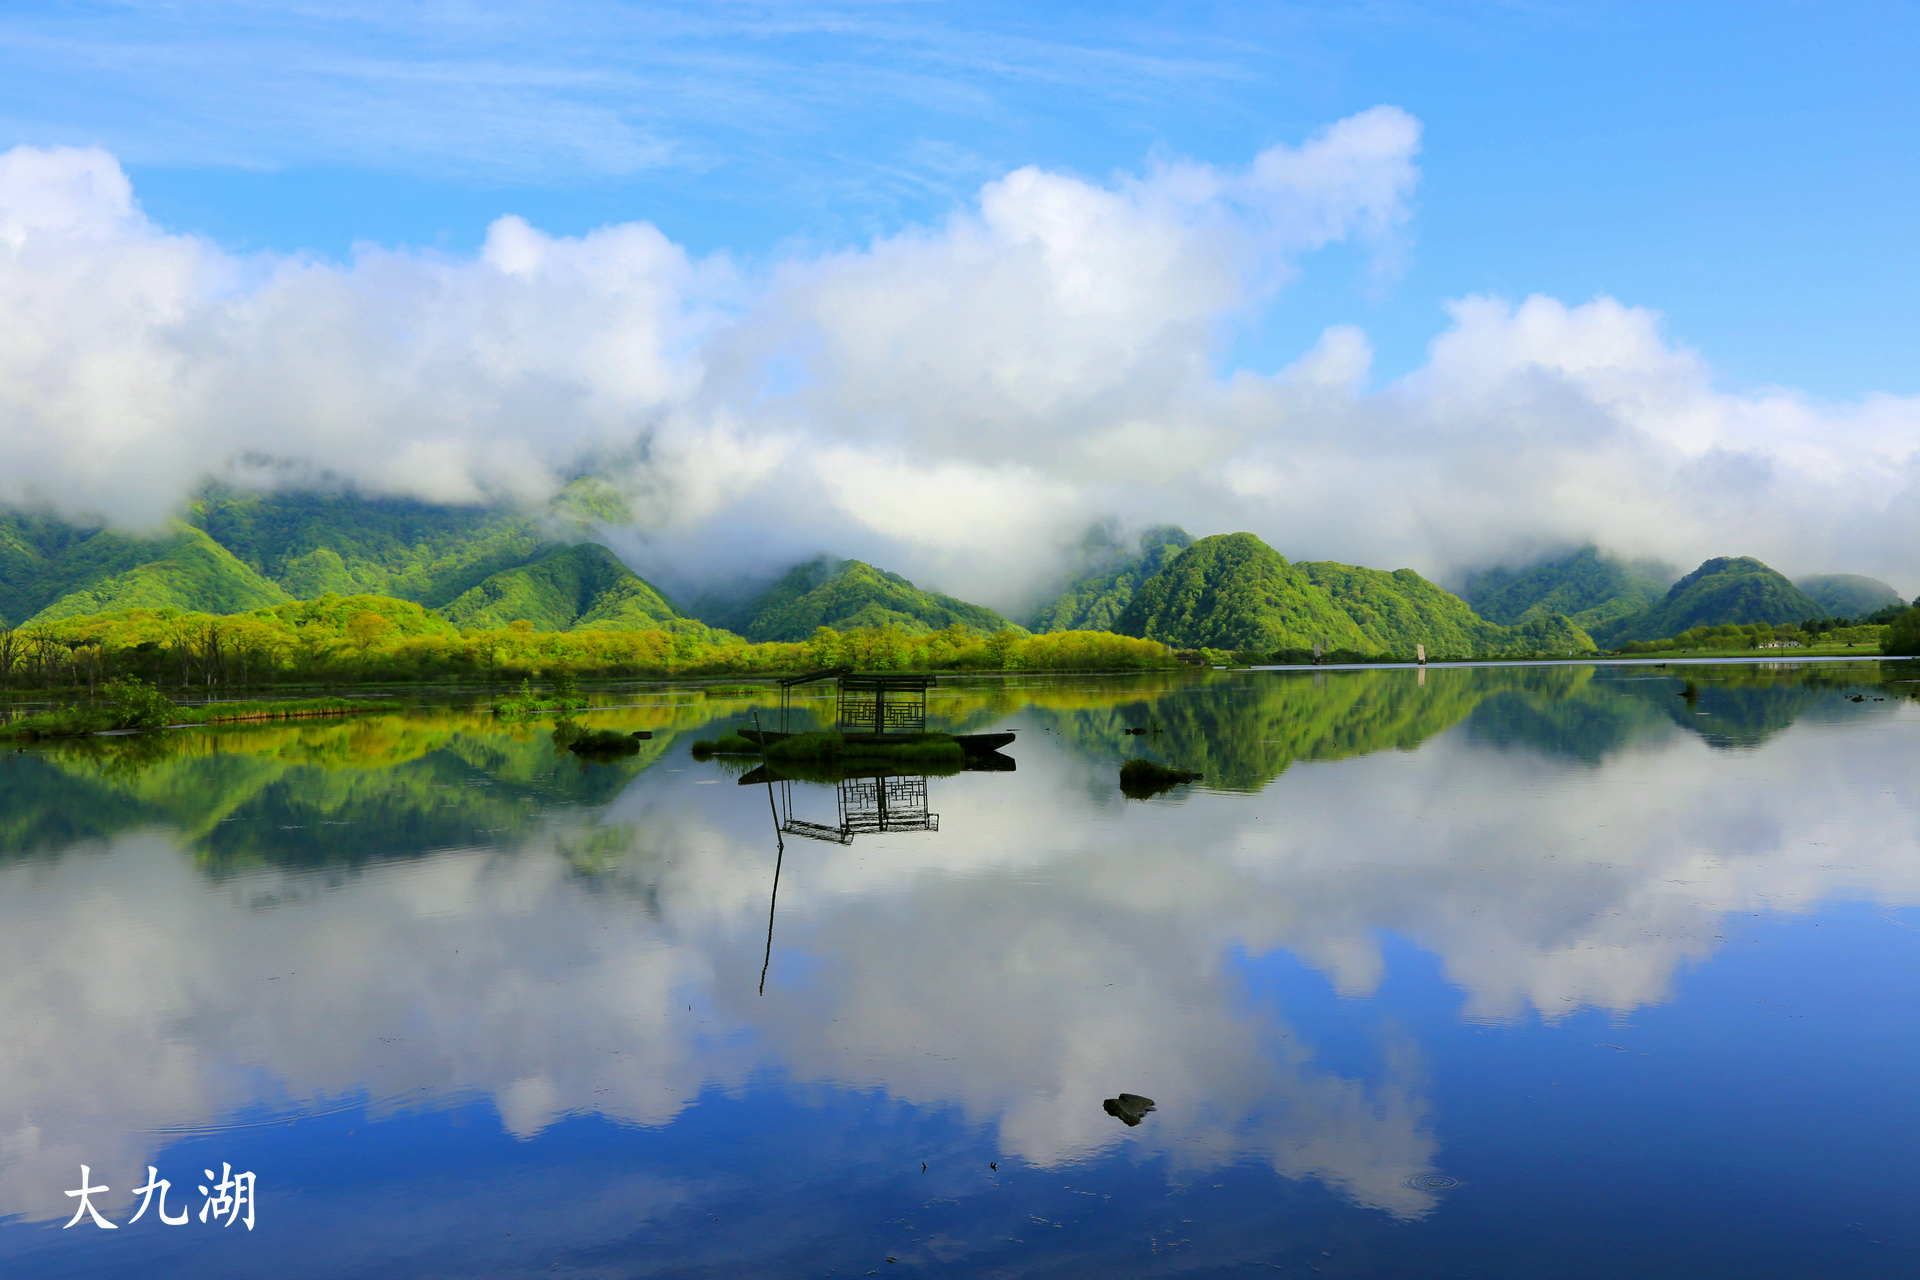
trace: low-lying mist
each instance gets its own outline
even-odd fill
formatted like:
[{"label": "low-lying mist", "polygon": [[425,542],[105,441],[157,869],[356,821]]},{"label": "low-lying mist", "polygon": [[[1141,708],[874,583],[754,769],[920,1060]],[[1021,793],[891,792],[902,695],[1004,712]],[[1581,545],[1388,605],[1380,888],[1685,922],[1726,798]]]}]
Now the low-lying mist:
[{"label": "low-lying mist", "polygon": [[747,262],[692,255],[644,222],[562,239],[502,216],[475,257],[364,247],[349,262],[235,253],[147,221],[115,157],[99,150],[14,148],[0,162],[0,499],[141,528],[164,520],[205,477],[266,487],[325,482],[440,502],[542,502],[584,467],[608,476],[627,498],[634,520],[603,534],[633,566],[677,593],[752,585],[819,551],[871,561],[934,588],[1018,614],[1059,583],[1092,523],[1254,532],[1288,556],[1413,569],[1450,583],[1464,570],[1587,542],[1688,567],[1713,554],[1754,554],[1790,574],[1849,570],[1914,589],[1909,550],[1920,541],[1920,400],[1875,394],[1835,406],[1783,389],[1722,391],[1701,359],[1663,334],[1658,316],[1614,300],[1458,298],[1421,369],[1374,387],[1365,333],[1337,325],[1284,369],[1222,368],[1218,358],[1235,329],[1288,304],[1287,283],[1314,249],[1344,240],[1392,258],[1407,251],[1420,123],[1384,105],[1335,123],[1299,147],[1274,146],[1235,170],[1167,159],[1103,182],[1028,168],[1006,174],[950,218],[846,249]]}]

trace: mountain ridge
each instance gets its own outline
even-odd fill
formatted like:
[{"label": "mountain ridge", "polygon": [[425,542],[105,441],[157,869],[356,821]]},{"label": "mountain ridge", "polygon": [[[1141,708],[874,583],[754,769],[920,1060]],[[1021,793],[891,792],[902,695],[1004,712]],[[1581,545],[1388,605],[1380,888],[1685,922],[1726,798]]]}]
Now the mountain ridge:
[{"label": "mountain ridge", "polygon": [[981,631],[1019,630],[998,612],[939,593],[924,591],[900,575],[854,560],[840,560],[823,554],[795,566],[764,590],[723,610],[707,609],[705,620],[754,641],[805,641],[821,626],[841,632],[862,627],[893,627],[907,634],[925,634],[957,625]]},{"label": "mountain ridge", "polygon": [[1072,630],[1111,630],[1139,587],[1181,551],[1191,545],[1194,539],[1177,525],[1152,526],[1141,533],[1131,551],[1118,541],[1110,527],[1096,525],[1081,542],[1082,569],[1060,592],[1036,610],[1029,620],[1030,629],[1038,633]]},{"label": "mountain ridge", "polygon": [[1674,583],[1662,600],[1650,608],[1617,620],[1607,631],[1602,642],[1613,646],[1629,640],[1650,640],[1676,636],[1696,626],[1755,623],[1790,623],[1823,616],[1819,605],[1779,573],[1753,557],[1713,557]]},{"label": "mountain ridge", "polygon": [[1180,553],[1136,591],[1116,626],[1123,633],[1178,646],[1259,653],[1313,648],[1413,656],[1422,645],[1433,655],[1470,655],[1503,650],[1593,652],[1594,640],[1558,614],[1532,618],[1521,631],[1483,620],[1462,600],[1408,569],[1382,571],[1328,561],[1292,563],[1250,532],[1202,537]]}]

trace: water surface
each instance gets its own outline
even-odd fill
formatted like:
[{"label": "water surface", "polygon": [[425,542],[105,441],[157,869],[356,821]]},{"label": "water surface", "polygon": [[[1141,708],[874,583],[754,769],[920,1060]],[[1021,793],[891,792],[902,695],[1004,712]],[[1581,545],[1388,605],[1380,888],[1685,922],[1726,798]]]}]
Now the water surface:
[{"label": "water surface", "polygon": [[[1572,666],[959,681],[936,687],[932,712],[953,730],[1017,729],[1012,770],[763,785],[686,747],[741,722],[752,703],[649,690],[618,696],[584,723],[656,731],[640,755],[587,764],[556,748],[548,720],[508,726],[459,708],[46,746],[0,758],[0,1267],[18,1276],[838,1276],[913,1270],[961,1276],[1830,1277],[1912,1275],[1920,1266],[1914,1067],[1920,1034],[1920,671],[1893,662],[1759,667]],[[128,1222],[150,1165],[196,1214],[222,1164],[257,1175],[257,1224]],[[1206,776],[1146,802],[1120,796],[1117,767],[1139,753]],[[68,1221],[83,1162],[112,1231]],[[1144,1115],[1103,1104],[1125,1092],[1154,1100]]]}]

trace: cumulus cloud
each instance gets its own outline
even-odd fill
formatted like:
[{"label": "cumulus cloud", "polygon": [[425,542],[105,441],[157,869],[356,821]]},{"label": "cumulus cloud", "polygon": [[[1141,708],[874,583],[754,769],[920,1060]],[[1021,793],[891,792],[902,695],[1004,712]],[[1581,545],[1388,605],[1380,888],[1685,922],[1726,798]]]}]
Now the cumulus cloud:
[{"label": "cumulus cloud", "polygon": [[1027,167],[991,182],[951,217],[851,248],[747,264],[691,254],[643,222],[562,238],[503,216],[473,259],[366,246],[346,262],[234,254],[145,220],[114,157],[97,150],[15,148],[0,160],[0,495],[150,525],[207,473],[259,484],[333,483],[448,502],[539,501],[584,466],[614,471],[632,492],[638,524],[608,537],[642,568],[688,585],[721,572],[768,571],[818,549],[869,558],[959,594],[1016,607],[1046,587],[1051,557],[1096,518],[1177,521],[1200,533],[1248,528],[1291,555],[1447,573],[1532,548],[1586,541],[1688,564],[1711,554],[1757,554],[1790,571],[1853,570],[1912,585],[1906,550],[1920,533],[1920,400],[1879,395],[1835,406],[1780,388],[1730,392],[1648,312],[1611,300],[1461,298],[1421,369],[1376,389],[1364,332],[1337,326],[1287,368],[1259,371],[1223,363],[1235,329],[1287,304],[1286,285],[1312,251],[1340,240],[1365,245],[1387,269],[1405,251],[1421,126],[1403,111],[1379,106],[1232,169],[1169,159],[1104,182]]}]

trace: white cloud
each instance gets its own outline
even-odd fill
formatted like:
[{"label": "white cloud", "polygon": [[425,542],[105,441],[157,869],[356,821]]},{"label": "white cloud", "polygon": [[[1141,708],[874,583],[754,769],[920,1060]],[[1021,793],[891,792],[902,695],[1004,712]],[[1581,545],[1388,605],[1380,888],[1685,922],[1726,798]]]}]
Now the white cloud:
[{"label": "white cloud", "polygon": [[145,221],[117,164],[101,151],[14,149],[0,164],[0,501],[36,498],[138,524],[158,520],[204,472],[285,479],[331,474],[370,490],[448,501],[543,497],[581,458],[624,459],[646,525],[621,545],[653,570],[689,578],[694,547],[759,569],[820,549],[876,559],[932,586],[1007,606],[1041,589],[1050,557],[1096,517],[1179,521],[1197,533],[1250,529],[1288,553],[1438,574],[1527,547],[1587,540],[1689,564],[1712,554],[1757,554],[1785,570],[1873,572],[1911,590],[1920,517],[1920,400],[1882,395],[1834,406],[1782,389],[1729,392],[1647,312],[1613,301],[1459,299],[1422,368],[1387,388],[1369,389],[1366,335],[1339,325],[1287,370],[1221,369],[1233,328],[1278,305],[1304,253],[1354,239],[1388,262],[1403,249],[1420,129],[1406,113],[1383,106],[1339,122],[1298,147],[1274,146],[1238,170],[1173,161],[1103,183],[1027,167],[985,185],[969,208],[851,250],[788,257],[744,272],[724,258],[697,259],[642,222],[565,239],[504,216],[473,260],[366,247],[346,263],[235,255]]}]

